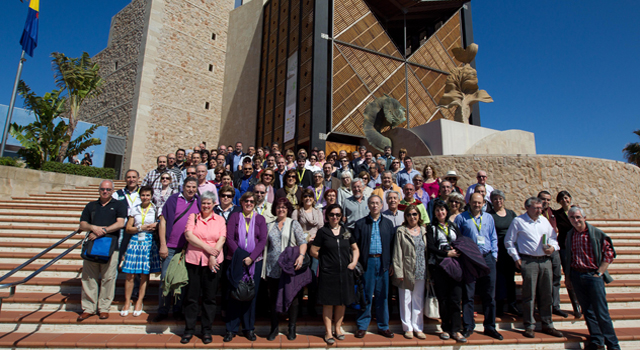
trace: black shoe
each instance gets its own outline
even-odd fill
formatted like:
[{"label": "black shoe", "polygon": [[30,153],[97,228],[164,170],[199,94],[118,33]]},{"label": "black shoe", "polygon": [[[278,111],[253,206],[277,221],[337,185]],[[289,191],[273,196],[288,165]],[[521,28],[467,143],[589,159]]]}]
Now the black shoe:
[{"label": "black shoe", "polygon": [[558,315],[564,318],[568,318],[568,313],[560,309],[554,309],[553,312],[553,314]]},{"label": "black shoe", "polygon": [[461,332],[461,333],[464,338],[468,338],[475,332],[471,329],[468,329]]},{"label": "black shoe", "polygon": [[544,328],[546,329],[542,329],[542,332],[555,337],[559,337],[559,338],[564,336],[563,333],[554,328]]},{"label": "black shoe", "polygon": [[173,319],[177,321],[184,321],[184,316],[182,312],[174,312],[173,315]]},{"label": "black shoe", "polygon": [[503,336],[498,332],[494,329],[490,328],[489,329],[485,329],[483,333],[488,336],[494,338],[498,340],[503,340]]},{"label": "black shoe", "polygon": [[521,311],[518,308],[515,302],[513,303],[508,304],[507,311],[508,312],[519,317],[522,317],[523,315]]},{"label": "black shoe", "polygon": [[248,330],[250,331],[245,331],[243,332],[246,338],[250,341],[255,341],[257,339],[255,334],[253,330]]},{"label": "black shoe", "polygon": [[279,333],[279,330],[277,326],[276,327],[271,329],[271,331],[267,337],[268,342],[269,341],[271,341],[275,340],[275,339]]},{"label": "black shoe", "polygon": [[157,314],[155,318],[151,321],[155,323],[161,322],[168,318],[168,315],[166,314]]},{"label": "black shoe", "polygon": [[185,344],[189,343],[193,336],[192,334],[184,334],[181,339],[180,342],[180,343]]},{"label": "black shoe", "polygon": [[523,334],[523,336],[529,338],[533,338],[535,337],[535,333],[534,329],[526,329]]},{"label": "black shoe", "polygon": [[203,335],[202,340],[204,344],[208,344],[212,342],[212,338],[211,334],[206,333],[204,334]]},{"label": "black shoe", "polygon": [[289,326],[288,332],[287,339],[291,341],[296,339],[296,326]]},{"label": "black shoe", "polygon": [[230,342],[235,336],[235,334],[233,332],[227,331],[223,339],[224,342]]}]

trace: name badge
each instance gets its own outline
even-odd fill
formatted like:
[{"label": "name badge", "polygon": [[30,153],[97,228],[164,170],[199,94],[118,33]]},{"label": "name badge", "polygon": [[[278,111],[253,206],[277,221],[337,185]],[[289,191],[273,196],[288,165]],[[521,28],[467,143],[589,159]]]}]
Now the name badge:
[{"label": "name badge", "polygon": [[483,236],[477,236],[477,244],[480,245],[485,245],[485,237]]}]

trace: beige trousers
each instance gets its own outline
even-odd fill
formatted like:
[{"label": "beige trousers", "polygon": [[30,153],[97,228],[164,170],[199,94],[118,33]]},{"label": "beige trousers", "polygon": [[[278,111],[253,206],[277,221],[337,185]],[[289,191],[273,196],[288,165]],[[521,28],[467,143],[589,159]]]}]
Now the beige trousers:
[{"label": "beige trousers", "polygon": [[[112,255],[110,261],[105,264],[97,263],[84,260],[82,274],[82,296],[81,303],[83,312],[93,314],[103,312],[109,312],[110,307],[114,298],[117,274],[118,254],[117,249]],[[102,277],[100,286],[98,289],[98,278]]]}]

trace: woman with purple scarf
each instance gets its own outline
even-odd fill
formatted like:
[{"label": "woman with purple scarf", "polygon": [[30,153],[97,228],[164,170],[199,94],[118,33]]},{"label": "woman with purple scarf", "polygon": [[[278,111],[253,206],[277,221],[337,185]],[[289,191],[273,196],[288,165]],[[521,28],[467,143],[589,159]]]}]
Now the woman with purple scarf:
[{"label": "woman with purple scarf", "polygon": [[[227,254],[226,259],[232,261],[229,269],[242,269],[242,279],[253,279],[256,292],[259,288],[263,261],[263,253],[267,239],[267,227],[264,217],[254,212],[255,198],[253,192],[246,192],[240,197],[241,212],[232,213],[229,217],[227,225]],[[256,301],[255,297],[250,301],[238,301],[229,296],[227,309],[226,332],[223,341],[229,343],[238,332],[240,323],[242,322],[243,333],[248,340],[255,341],[256,337],[254,332]],[[236,252],[247,256],[238,262],[243,266],[234,266],[233,259]]]}]

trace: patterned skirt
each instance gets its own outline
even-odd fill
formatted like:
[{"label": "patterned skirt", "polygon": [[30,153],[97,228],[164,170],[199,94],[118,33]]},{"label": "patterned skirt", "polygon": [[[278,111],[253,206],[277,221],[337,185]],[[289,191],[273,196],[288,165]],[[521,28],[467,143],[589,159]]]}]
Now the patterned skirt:
[{"label": "patterned skirt", "polygon": [[157,273],[161,271],[161,261],[159,257],[158,250],[151,233],[147,232],[142,240],[137,234],[132,235],[124,258],[124,262],[122,268],[122,272],[130,274],[144,274]]}]

